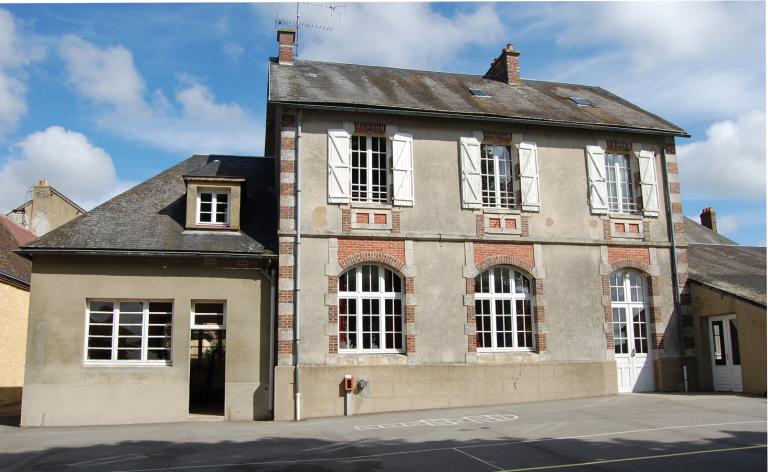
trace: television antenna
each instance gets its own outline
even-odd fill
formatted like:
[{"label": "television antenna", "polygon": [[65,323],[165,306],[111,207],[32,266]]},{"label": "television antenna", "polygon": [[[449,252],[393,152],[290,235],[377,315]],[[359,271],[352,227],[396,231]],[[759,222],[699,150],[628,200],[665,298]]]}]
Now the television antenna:
[{"label": "television antenna", "polygon": [[[301,2],[296,2],[296,13],[295,20],[284,18],[276,18],[275,23],[276,28],[283,26],[293,27],[295,31],[295,56],[299,57],[299,33],[301,28],[313,29],[321,31],[332,31],[332,27],[326,25],[301,21],[300,10]],[[346,7],[346,5],[305,2],[303,3],[306,5],[329,9],[332,15],[336,14],[340,15],[342,13],[337,9]]]}]

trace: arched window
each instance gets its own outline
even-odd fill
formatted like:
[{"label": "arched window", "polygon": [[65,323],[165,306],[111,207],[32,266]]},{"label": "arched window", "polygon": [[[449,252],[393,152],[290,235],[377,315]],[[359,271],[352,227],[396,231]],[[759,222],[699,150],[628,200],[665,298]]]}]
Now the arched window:
[{"label": "arched window", "polygon": [[338,311],[339,317],[339,352],[404,352],[403,311],[403,286],[401,278],[391,270],[377,265],[360,265],[345,272],[339,279]]},{"label": "arched window", "polygon": [[534,342],[533,306],[531,288],[531,280],[521,272],[509,266],[496,266],[481,273],[475,279],[475,304],[477,347],[478,351],[501,350],[518,350],[531,351],[535,349]]},{"label": "arched window", "polygon": [[610,278],[611,302],[615,354],[629,354],[633,356],[639,354],[646,354],[649,348],[647,323],[648,315],[648,303],[645,277],[639,271],[628,269],[614,271]]}]

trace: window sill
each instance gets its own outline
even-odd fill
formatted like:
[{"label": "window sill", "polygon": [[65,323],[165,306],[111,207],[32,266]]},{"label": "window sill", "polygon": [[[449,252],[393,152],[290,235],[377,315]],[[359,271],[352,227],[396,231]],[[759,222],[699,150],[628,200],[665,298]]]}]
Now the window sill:
[{"label": "window sill", "polygon": [[494,208],[482,207],[482,212],[486,214],[511,214],[518,215],[522,213],[521,209],[511,208]]},{"label": "window sill", "polygon": [[96,367],[117,368],[154,367],[168,367],[172,366],[172,362],[126,362],[104,361],[84,361],[82,364],[83,367],[91,368]]},{"label": "window sill", "polygon": [[613,212],[608,214],[609,219],[625,219],[642,220],[643,218],[643,214],[641,213],[617,213]]},{"label": "window sill", "polygon": [[349,204],[351,208],[370,209],[377,209],[381,210],[388,209],[392,210],[393,205],[387,203],[363,202],[352,202]]}]

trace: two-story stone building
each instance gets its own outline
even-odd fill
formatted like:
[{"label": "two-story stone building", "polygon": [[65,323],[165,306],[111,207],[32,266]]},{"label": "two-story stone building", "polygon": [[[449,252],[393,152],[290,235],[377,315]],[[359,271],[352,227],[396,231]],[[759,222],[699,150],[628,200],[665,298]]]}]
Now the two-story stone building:
[{"label": "two-story stone building", "polygon": [[[280,31],[279,57],[270,61],[265,150],[270,159],[197,155],[128,191],[23,249],[34,261],[22,423],[26,425],[177,421],[195,412],[224,414],[228,419],[290,419],[367,412],[506,403],[684,388],[684,364],[695,377],[694,330],[685,286],[687,267],[674,138],[686,132],[600,88],[520,79],[518,52],[508,45],[483,76],[295,60],[292,31]],[[352,376],[351,404],[345,404],[347,375]]]},{"label": "two-story stone building", "polygon": [[352,410],[362,412],[489,404],[684,388],[683,361],[694,346],[687,295],[682,293],[687,271],[674,137],[688,135],[682,129],[600,88],[520,79],[519,53],[509,44],[483,76],[299,60],[292,57],[293,31],[278,32],[279,57],[270,63],[266,152],[277,157],[280,189],[278,316],[275,417],[279,419],[343,414],[346,407],[338,386],[346,374],[355,378]]}]

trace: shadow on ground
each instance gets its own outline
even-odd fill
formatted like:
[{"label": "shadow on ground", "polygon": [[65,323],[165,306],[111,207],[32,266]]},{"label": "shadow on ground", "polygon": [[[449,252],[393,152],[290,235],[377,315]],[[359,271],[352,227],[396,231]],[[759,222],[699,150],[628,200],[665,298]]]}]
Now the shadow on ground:
[{"label": "shadow on ground", "polygon": [[[32,452],[0,454],[0,470],[73,471],[132,471],[167,470],[228,471],[237,470],[260,471],[364,471],[409,470],[446,472],[538,468],[545,470],[559,470],[562,465],[589,462],[594,463],[580,466],[577,470],[622,471],[672,470],[680,472],[705,470],[709,471],[766,470],[765,432],[728,430],[718,430],[716,440],[693,439],[689,431],[679,430],[665,436],[669,439],[690,439],[669,442],[662,439],[650,440],[602,437],[561,439],[504,437],[489,441],[480,439],[427,441],[417,437],[407,440],[395,440],[372,438],[340,442],[314,438],[264,438],[252,441],[184,442],[182,438],[163,441],[130,441],[81,447],[53,448]],[[478,435],[484,434],[481,429],[476,429]],[[764,447],[748,448],[756,444]]]}]

